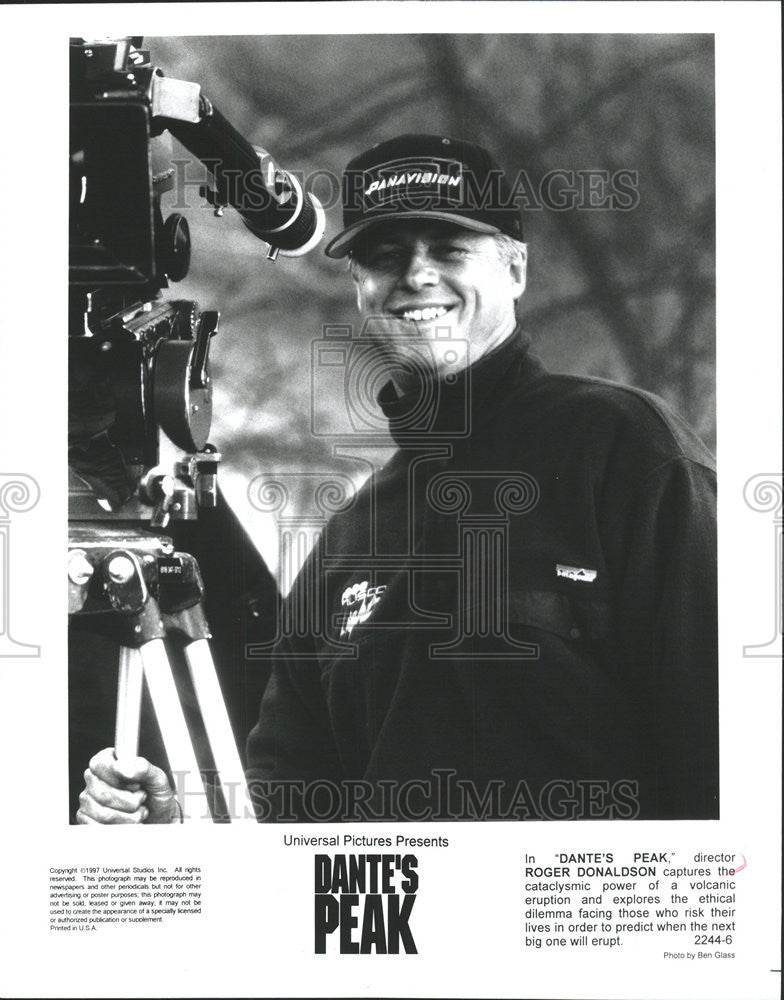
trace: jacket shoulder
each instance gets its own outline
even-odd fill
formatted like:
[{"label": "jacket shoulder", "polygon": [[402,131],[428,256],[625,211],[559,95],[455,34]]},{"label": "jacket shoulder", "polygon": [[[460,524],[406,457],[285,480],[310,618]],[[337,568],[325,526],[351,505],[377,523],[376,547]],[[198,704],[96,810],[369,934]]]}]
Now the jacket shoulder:
[{"label": "jacket shoulder", "polygon": [[685,420],[662,398],[643,389],[595,377],[548,373],[535,382],[531,394],[541,428],[545,430],[549,426],[565,431],[570,428],[575,438],[583,438],[589,448],[624,448],[636,452],[640,459],[646,456],[649,463],[664,463],[677,459],[682,459],[715,469],[715,461],[711,452]]}]

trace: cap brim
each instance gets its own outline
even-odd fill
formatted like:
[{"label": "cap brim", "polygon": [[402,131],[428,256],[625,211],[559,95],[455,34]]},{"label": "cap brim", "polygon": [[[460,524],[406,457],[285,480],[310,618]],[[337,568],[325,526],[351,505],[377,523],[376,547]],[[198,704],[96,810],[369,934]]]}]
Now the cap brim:
[{"label": "cap brim", "polygon": [[447,212],[414,210],[387,214],[369,219],[360,220],[348,227],[335,237],[326,247],[324,251],[326,256],[335,259],[345,257],[360,234],[374,226],[392,221],[404,222],[408,220],[417,219],[447,221],[471,231],[488,234],[497,234],[501,232],[501,228],[465,216]]}]

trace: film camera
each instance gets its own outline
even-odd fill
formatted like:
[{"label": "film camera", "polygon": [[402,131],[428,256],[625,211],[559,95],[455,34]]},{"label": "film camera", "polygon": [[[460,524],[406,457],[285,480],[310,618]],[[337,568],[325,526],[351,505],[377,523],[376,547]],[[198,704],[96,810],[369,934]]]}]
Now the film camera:
[{"label": "film camera", "polygon": [[[71,105],[70,154],[70,290],[69,453],[72,518],[149,521],[156,528],[171,519],[194,519],[198,507],[214,505],[218,454],[208,446],[212,403],[209,363],[210,342],[218,327],[217,312],[199,312],[196,302],[163,299],[161,291],[186,276],[191,255],[187,219],[176,213],[163,220],[160,197],[175,181],[165,140],[172,134],[210,170],[214,182],[204,193],[217,212],[232,204],[253,233],[270,245],[268,256],[304,254],[319,242],[324,229],[324,212],[313,196],[304,195],[297,178],[280,168],[268,153],[245,140],[202,93],[198,84],[167,78],[141,47],[141,39],[89,42],[74,40],[70,47]],[[162,445],[170,465],[162,467]],[[182,453],[171,461],[174,448]]]},{"label": "film camera", "polygon": [[[206,640],[211,636],[202,607],[204,591],[198,561],[189,550],[187,526],[203,510],[224,503],[217,492],[218,451],[208,442],[213,404],[208,355],[220,314],[163,293],[189,272],[190,238],[186,219],[176,212],[164,219],[160,198],[176,181],[169,144],[171,135],[206,166],[210,179],[201,193],[219,216],[227,205],[235,208],[248,228],[269,246],[267,257],[304,255],[318,243],[324,231],[324,212],[316,199],[304,193],[296,177],[279,167],[267,151],[250,144],[202,93],[199,84],[170,78],[152,64],[141,38],[70,42],[69,427],[69,608],[75,632],[95,631],[120,645],[115,750],[117,756],[137,753],[143,678],[147,684],[172,774],[182,774],[187,795],[201,794],[200,772],[174,687],[168,655],[173,633],[181,640],[217,772],[234,788],[243,787],[242,768],[228,719],[215,709],[223,702]],[[213,526],[208,552],[229,545]],[[71,698],[72,706],[84,696],[81,688]],[[241,679],[243,696],[248,694],[248,679]],[[85,660],[83,640],[78,657]]]}]

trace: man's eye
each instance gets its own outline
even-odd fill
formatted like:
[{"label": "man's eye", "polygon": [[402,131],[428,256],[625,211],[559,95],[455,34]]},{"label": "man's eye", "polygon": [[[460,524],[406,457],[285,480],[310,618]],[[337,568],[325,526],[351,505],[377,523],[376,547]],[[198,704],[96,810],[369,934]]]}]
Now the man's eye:
[{"label": "man's eye", "polygon": [[369,262],[371,265],[376,264],[382,264],[388,262],[398,261],[403,255],[403,251],[398,248],[383,248],[374,252],[371,256]]},{"label": "man's eye", "polygon": [[451,259],[463,257],[468,253],[467,249],[458,245],[445,245],[437,249],[437,253],[444,258]]}]

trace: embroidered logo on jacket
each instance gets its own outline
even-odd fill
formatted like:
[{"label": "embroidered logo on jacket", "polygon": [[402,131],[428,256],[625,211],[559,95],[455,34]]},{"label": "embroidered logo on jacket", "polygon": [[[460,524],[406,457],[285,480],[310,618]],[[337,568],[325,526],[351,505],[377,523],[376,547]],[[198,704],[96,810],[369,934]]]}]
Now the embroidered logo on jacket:
[{"label": "embroidered logo on jacket", "polygon": [[556,566],[557,576],[566,578],[577,581],[588,582],[593,582],[597,575],[597,571],[593,569],[574,567],[557,564]]},{"label": "embroidered logo on jacket", "polygon": [[364,623],[369,617],[383,594],[387,589],[386,585],[380,585],[370,588],[367,580],[350,586],[343,593],[341,601],[343,607],[346,611],[346,617],[341,629],[340,638],[348,637],[356,625]]}]

